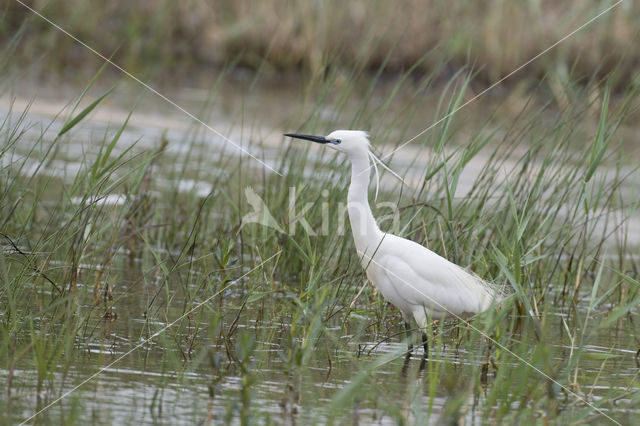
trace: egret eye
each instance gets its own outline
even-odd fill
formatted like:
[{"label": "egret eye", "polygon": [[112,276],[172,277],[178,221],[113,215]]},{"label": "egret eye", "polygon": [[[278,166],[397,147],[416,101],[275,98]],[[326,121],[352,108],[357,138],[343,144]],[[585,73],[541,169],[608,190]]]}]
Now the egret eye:
[{"label": "egret eye", "polygon": [[334,139],[333,142],[335,144],[340,144],[342,142],[341,139]]}]

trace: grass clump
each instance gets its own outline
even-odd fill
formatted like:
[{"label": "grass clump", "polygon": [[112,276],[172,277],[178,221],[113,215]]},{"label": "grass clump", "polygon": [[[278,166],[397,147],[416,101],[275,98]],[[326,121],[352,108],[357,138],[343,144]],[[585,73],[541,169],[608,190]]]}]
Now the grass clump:
[{"label": "grass clump", "polygon": [[[389,230],[419,242],[484,277],[514,288],[513,301],[468,323],[442,322],[430,333],[431,361],[405,360],[400,315],[366,284],[346,224],[342,232],[348,175],[343,158],[290,144],[270,148],[268,137],[258,137],[265,158],[284,176],[272,175],[230,149],[214,150],[209,135],[194,129],[129,142],[137,110],[116,126],[91,132],[93,115],[119,91],[101,91],[91,85],[73,112],[33,129],[29,110],[8,112],[0,130],[0,217],[3,254],[0,258],[0,366],[8,397],[0,400],[2,421],[21,422],[47,406],[37,422],[114,422],[190,420],[194,422],[336,422],[384,420],[406,423],[432,421],[490,423],[601,421],[610,417],[624,424],[631,420],[639,386],[636,372],[638,279],[637,238],[630,229],[637,208],[635,167],[626,156],[623,132],[638,106],[634,86],[616,97],[595,75],[591,84],[572,92],[563,108],[532,94],[515,114],[503,112],[502,105],[486,100],[493,112],[461,109],[475,81],[459,72],[446,86],[437,85],[435,73],[413,81],[410,72],[385,83],[383,65],[372,82],[368,73],[331,69],[306,81],[293,103],[300,106],[281,126],[321,134],[335,127],[368,128],[376,148],[386,153],[423,130],[427,110],[439,124],[387,159],[392,167],[408,178],[405,188],[384,178],[380,201],[397,205],[397,227]],[[254,207],[247,193],[260,199],[273,217],[274,228],[242,222]],[[143,410],[120,410],[122,398]],[[388,213],[388,205],[373,206],[378,217]],[[241,113],[233,119],[243,131],[247,126]],[[423,109],[418,99],[427,98],[431,108]],[[595,99],[585,92],[601,86]],[[257,74],[253,86],[260,89],[262,74]],[[92,417],[103,410],[110,413],[105,419]],[[78,385],[70,397],[55,401]],[[219,96],[215,86],[208,99]]]},{"label": "grass clump", "polygon": [[[75,0],[48,2],[39,12],[106,56],[114,52],[115,61],[135,74],[157,74],[159,63],[167,70],[190,70],[203,65],[224,68],[230,65],[252,69],[271,74],[303,68],[316,74],[325,72],[327,65],[341,67],[348,72],[374,71],[384,64],[385,71],[398,75],[408,70],[449,77],[452,70],[474,63],[483,81],[495,81],[613,5],[596,3],[564,4],[556,2],[505,2],[498,0],[471,4],[460,1],[413,0],[400,7],[385,1],[354,1],[348,5],[335,1],[317,3],[270,0],[257,5],[249,1],[221,1],[214,4],[201,0],[178,3],[156,1],[134,4],[122,1],[111,2],[109,7],[97,7]],[[536,78],[547,73],[558,74],[555,88],[571,83],[565,77],[571,74],[589,78],[595,69],[602,77],[616,70],[617,88],[636,75],[637,51],[628,48],[638,36],[638,6],[632,2],[623,2],[599,18],[597,26],[590,26],[581,37],[570,37],[561,47],[525,69],[523,73]],[[9,2],[4,7],[0,39],[11,41],[18,37],[24,41],[22,60],[38,57],[44,59],[43,70],[77,68],[92,62],[91,53],[83,49],[17,2]],[[41,55],[55,48],[56,55]]]}]

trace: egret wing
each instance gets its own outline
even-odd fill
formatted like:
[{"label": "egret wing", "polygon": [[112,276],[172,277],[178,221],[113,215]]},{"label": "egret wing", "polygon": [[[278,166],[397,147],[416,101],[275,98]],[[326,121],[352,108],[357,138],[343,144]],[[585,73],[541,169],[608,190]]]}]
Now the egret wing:
[{"label": "egret wing", "polygon": [[379,263],[398,296],[406,303],[421,306],[430,310],[435,317],[444,314],[466,315],[478,313],[490,307],[493,295],[490,286],[481,279],[467,272],[462,268],[420,245],[412,241],[393,236],[387,237],[394,237],[389,240],[390,246],[396,248],[397,254],[387,249],[380,257]]}]

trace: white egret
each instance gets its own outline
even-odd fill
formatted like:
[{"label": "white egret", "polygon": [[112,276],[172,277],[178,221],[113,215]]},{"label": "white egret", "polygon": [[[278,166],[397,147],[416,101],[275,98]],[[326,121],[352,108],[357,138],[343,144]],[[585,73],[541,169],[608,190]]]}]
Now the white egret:
[{"label": "white egret", "polygon": [[[349,188],[347,209],[357,252],[369,280],[402,314],[409,335],[409,323],[412,317],[421,329],[426,329],[428,317],[436,320],[449,316],[468,317],[483,311],[502,298],[500,289],[475,276],[416,242],[381,231],[373,215],[368,201],[371,161],[377,173],[377,163],[387,168],[371,151],[367,133],[362,131],[346,130],[337,130],[325,136],[286,133],[285,136],[319,143],[346,154],[351,162],[351,180]],[[426,357],[429,352],[425,333],[422,336]],[[409,337],[409,351],[413,347]]]}]

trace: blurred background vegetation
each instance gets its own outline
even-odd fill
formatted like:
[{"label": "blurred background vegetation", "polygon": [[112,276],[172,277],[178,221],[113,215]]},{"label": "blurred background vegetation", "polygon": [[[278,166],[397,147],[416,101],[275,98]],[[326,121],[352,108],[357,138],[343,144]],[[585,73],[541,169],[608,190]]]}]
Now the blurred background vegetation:
[{"label": "blurred background vegetation", "polygon": [[[162,73],[183,72],[202,67],[228,67],[258,70],[278,76],[286,72],[302,70],[316,75],[327,71],[327,67],[342,67],[350,71],[374,71],[382,69],[386,73],[426,73],[447,78],[455,71],[471,64],[477,72],[477,78],[487,82],[496,81],[615,3],[611,1],[489,0],[474,1],[408,0],[397,2],[378,0],[335,1],[241,0],[189,0],[177,2],[164,0],[131,1],[117,0],[97,4],[81,0],[49,0],[25,2],[86,43],[134,73],[158,73],[158,66],[162,66]],[[625,1],[582,31],[580,37],[571,37],[520,72],[519,76],[538,77],[552,73],[562,76],[569,74],[576,79],[607,75],[613,86],[623,85],[631,79],[637,79],[640,51],[637,47],[640,27],[640,3]],[[17,56],[29,66],[38,61],[41,72],[72,72],[97,59],[93,54],[15,1],[3,1],[0,34],[5,58],[12,47],[21,46]]]},{"label": "blurred background vegetation", "polygon": [[[604,423],[604,413],[627,425],[640,414],[640,322],[640,214],[638,167],[640,130],[639,10],[638,2],[517,0],[293,1],[275,0],[165,1],[4,0],[0,1],[0,132],[0,392],[0,424],[19,423],[55,403],[37,418],[38,424],[254,423],[374,422],[384,424],[535,424]],[[254,209],[245,190],[258,194],[283,229],[295,222],[290,203],[293,188],[299,213],[318,231],[327,205],[330,225],[339,223],[348,183],[347,160],[312,146],[283,140],[284,130],[323,134],[333,128],[367,128],[381,153],[412,142],[387,161],[410,185],[382,176],[380,199],[399,205],[401,234],[497,283],[508,283],[518,293],[513,302],[469,323],[443,323],[431,337],[433,351],[426,369],[406,357],[402,317],[366,280],[351,238],[334,232],[313,236],[298,227],[288,235],[259,225],[243,226],[243,218]],[[182,107],[177,111],[23,5],[29,6]],[[270,173],[219,135],[248,149],[282,174]],[[490,86],[539,55],[502,84]],[[599,14],[597,21],[563,40]],[[389,209],[375,208],[380,219]]]}]

